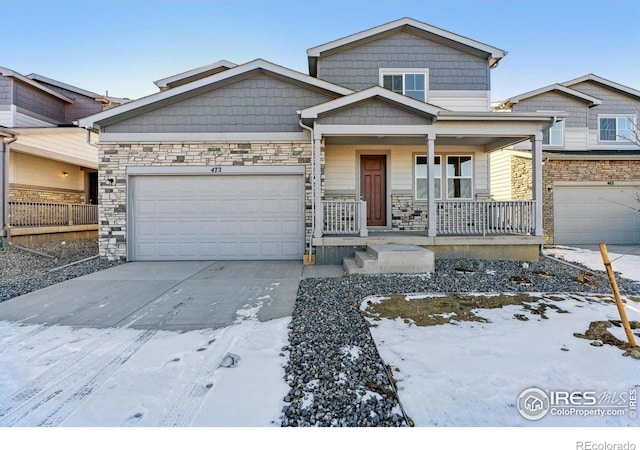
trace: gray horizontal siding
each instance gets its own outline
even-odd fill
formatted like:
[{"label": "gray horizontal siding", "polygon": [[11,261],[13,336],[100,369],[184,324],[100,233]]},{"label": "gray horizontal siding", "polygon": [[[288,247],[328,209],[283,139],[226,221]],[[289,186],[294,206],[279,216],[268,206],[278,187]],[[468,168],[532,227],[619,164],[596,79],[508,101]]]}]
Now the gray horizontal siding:
[{"label": "gray horizontal siding", "polygon": [[627,114],[640,116],[640,100],[612,89],[603,86],[593,81],[586,81],[569,87],[602,100],[602,104],[592,108],[589,112],[588,127],[595,130],[598,126],[597,121],[598,114],[619,114],[623,115]]},{"label": "gray horizontal siding", "polygon": [[14,97],[15,105],[23,110],[31,112],[40,117],[47,118],[49,121],[61,124],[65,122],[65,106],[66,102],[51,96],[33,87],[27,85],[17,81],[14,84]]},{"label": "gray horizontal siding", "polygon": [[588,103],[567,95],[551,91],[521,101],[513,106],[513,110],[517,112],[554,111],[563,111],[570,114],[565,120],[566,127],[587,127]]},{"label": "gray horizontal siding", "polygon": [[12,81],[9,77],[0,76],[0,105],[12,105],[13,90]]},{"label": "gray horizontal siding", "polygon": [[407,32],[399,32],[392,35],[329,55],[321,55],[318,61],[317,77],[321,79],[356,90],[360,90],[379,84],[379,68],[429,68],[429,90],[490,90],[490,75],[487,61],[478,57],[430,40],[422,38]]},{"label": "gray horizontal siding", "polygon": [[264,74],[257,74],[237,82],[123,121],[107,126],[104,132],[121,133],[136,133],[223,132],[293,132],[300,131],[296,110],[322,103],[334,98],[316,91],[307,89]]},{"label": "gray horizontal siding", "polygon": [[328,125],[422,125],[432,123],[429,119],[415,115],[403,110],[396,108],[389,104],[379,100],[372,100],[358,104],[351,108],[340,110],[324,117],[319,118],[318,123]]}]

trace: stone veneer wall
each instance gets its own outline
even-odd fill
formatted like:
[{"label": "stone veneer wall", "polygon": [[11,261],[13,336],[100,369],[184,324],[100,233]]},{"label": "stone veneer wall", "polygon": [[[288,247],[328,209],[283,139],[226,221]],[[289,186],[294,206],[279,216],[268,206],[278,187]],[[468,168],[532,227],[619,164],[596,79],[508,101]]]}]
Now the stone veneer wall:
[{"label": "stone veneer wall", "polygon": [[558,181],[569,182],[581,182],[596,181],[600,182],[613,181],[640,181],[640,161],[615,161],[605,160],[601,161],[559,160],[550,160],[545,163],[543,170],[543,215],[545,235],[548,239],[548,243],[553,243],[554,228],[553,193],[553,184]]},{"label": "stone veneer wall", "polygon": [[[165,167],[204,166],[300,166],[305,165],[305,218],[307,240],[311,232],[311,196],[310,169],[311,146],[309,142],[268,142],[234,143],[223,142],[204,143],[151,144],[105,144],[100,146],[99,155],[99,194],[100,198],[99,219],[99,234],[100,256],[113,260],[126,260],[126,210],[127,198],[126,171],[127,167],[159,166]],[[116,180],[113,185],[106,184],[109,178]]]},{"label": "stone veneer wall", "polygon": [[10,201],[30,202],[51,203],[85,203],[86,195],[84,191],[78,190],[71,190],[50,188],[35,186],[16,185],[12,184],[9,190],[9,195]]},{"label": "stone veneer wall", "polygon": [[511,200],[532,200],[532,162],[530,158],[521,157],[513,155],[511,159]]},{"label": "stone veneer wall", "polygon": [[392,208],[392,229],[402,231],[422,231],[426,230],[428,226],[427,219],[428,207],[426,202],[422,202],[416,203],[412,194],[392,194],[391,198]]}]

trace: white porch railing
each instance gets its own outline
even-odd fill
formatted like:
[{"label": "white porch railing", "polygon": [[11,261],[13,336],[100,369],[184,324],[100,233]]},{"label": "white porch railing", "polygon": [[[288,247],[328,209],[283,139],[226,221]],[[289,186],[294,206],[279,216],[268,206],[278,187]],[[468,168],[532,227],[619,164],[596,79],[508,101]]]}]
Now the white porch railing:
[{"label": "white porch railing", "polygon": [[484,200],[482,201],[437,201],[437,233],[450,235],[483,234],[533,234],[535,227],[535,201],[498,201]]},{"label": "white porch railing", "polygon": [[367,236],[366,211],[366,201],[350,200],[323,200],[321,203],[322,207],[323,227],[323,234],[333,235],[350,234],[354,234],[362,236]]},{"label": "white porch railing", "polygon": [[98,205],[84,204],[39,203],[37,202],[21,202],[11,201],[9,204],[9,225],[13,227],[32,227],[55,226],[81,225],[98,224]]}]

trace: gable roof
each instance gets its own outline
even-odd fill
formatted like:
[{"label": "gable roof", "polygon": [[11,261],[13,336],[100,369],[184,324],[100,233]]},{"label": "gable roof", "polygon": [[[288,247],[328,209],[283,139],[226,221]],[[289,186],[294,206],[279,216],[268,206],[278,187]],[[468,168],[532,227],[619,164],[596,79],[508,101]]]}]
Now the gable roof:
[{"label": "gable roof", "polygon": [[373,87],[356,92],[349,95],[298,111],[302,119],[315,119],[320,115],[329,112],[345,108],[370,99],[381,99],[404,109],[409,109],[422,115],[437,116],[439,112],[446,111],[436,106],[394,92],[379,86],[373,86]]},{"label": "gable roof", "polygon": [[162,90],[174,87],[172,84],[179,85],[185,84],[188,82],[209,76],[237,66],[237,64],[224,60],[220,60],[213,63],[186,71],[178,74],[176,74],[153,82],[155,85]]},{"label": "gable roof", "polygon": [[55,80],[38,74],[33,73],[26,76],[28,78],[35,81],[41,82],[82,95],[105,103],[111,103],[108,97],[97,94],[93,92],[89,91]]},{"label": "gable roof", "polygon": [[568,87],[587,81],[592,81],[635,97],[640,98],[640,91],[637,90],[606,79],[598,76],[594,74],[588,74],[565,82],[560,84]]},{"label": "gable roof", "polygon": [[602,101],[596,97],[590,96],[581,92],[564,86],[559,84],[553,84],[541,88],[518,95],[510,98],[499,103],[498,108],[509,107],[520,102],[520,101],[550,92],[555,92],[574,97],[580,100],[587,102],[589,107],[600,105]]},{"label": "gable roof", "polygon": [[156,109],[166,104],[175,102],[195,95],[202,90],[210,89],[212,85],[256,71],[262,71],[290,79],[305,85],[334,93],[340,95],[352,94],[352,90],[327,82],[261,59],[257,59],[250,62],[198,80],[170,89],[165,90],[122,105],[81,119],[75,122],[82,128],[98,129],[100,124],[112,123]]},{"label": "gable roof", "polygon": [[506,51],[483,43],[407,17],[400,19],[359,32],[324,44],[310,48],[307,52],[309,63],[309,69],[311,76],[315,75],[315,67],[318,59],[322,53],[366,39],[375,37],[380,34],[403,28],[420,31],[444,41],[455,46],[482,52],[488,55],[488,63],[490,67],[495,67],[502,58],[507,55]]},{"label": "gable roof", "polygon": [[16,79],[39,90],[57,98],[67,103],[74,103],[74,100],[47,87],[21,74],[10,69],[4,67],[0,67],[0,75]]}]

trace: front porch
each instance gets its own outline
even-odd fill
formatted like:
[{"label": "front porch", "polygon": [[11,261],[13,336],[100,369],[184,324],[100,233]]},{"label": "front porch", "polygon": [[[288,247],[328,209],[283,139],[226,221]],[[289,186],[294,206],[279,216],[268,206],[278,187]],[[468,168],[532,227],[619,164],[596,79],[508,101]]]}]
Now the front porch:
[{"label": "front porch", "polygon": [[[300,111],[300,118],[312,132],[312,221],[310,229],[309,251],[315,248],[317,263],[338,263],[342,257],[352,256],[353,251],[372,244],[402,244],[422,246],[434,250],[435,257],[538,260],[540,245],[544,242],[542,204],[542,140],[544,131],[562,117],[541,113],[499,113],[488,111],[451,111],[376,87],[365,90]],[[532,166],[531,197],[494,200],[492,190],[495,180],[503,180],[503,173],[492,173],[489,162],[491,153],[527,140],[531,142]]]},{"label": "front porch", "polygon": [[[367,225],[367,201],[354,199],[322,200],[317,215],[318,220],[316,236],[312,238],[317,264],[340,264],[343,258],[353,256],[354,252],[373,245],[416,245],[433,251],[436,258],[456,258],[499,259],[533,261],[538,260],[540,247],[544,242],[544,236],[536,234],[536,200],[512,201],[495,201],[490,199],[474,200],[435,200],[435,213],[433,217],[435,233],[429,235],[429,215],[424,215],[422,211],[396,204],[398,199],[392,197],[391,206],[394,210],[390,227],[371,227]],[[423,203],[420,207],[427,211],[429,206]],[[422,216],[421,220],[415,221],[415,216]]]}]

